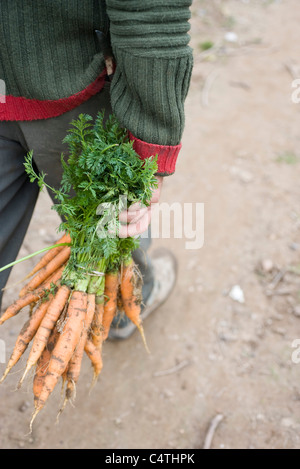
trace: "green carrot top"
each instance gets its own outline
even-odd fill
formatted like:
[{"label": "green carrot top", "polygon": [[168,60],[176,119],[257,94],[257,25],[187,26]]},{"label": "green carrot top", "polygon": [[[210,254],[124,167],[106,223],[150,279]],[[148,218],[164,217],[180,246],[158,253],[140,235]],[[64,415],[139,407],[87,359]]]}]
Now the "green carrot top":
[{"label": "green carrot top", "polygon": [[104,112],[99,112],[94,122],[91,116],[84,114],[79,115],[78,119],[71,122],[71,126],[64,140],[68,145],[69,153],[67,157],[63,154],[61,158],[63,173],[61,184],[59,190],[52,188],[45,182],[46,174],[36,174],[32,164],[33,151],[26,156],[25,167],[33,183],[36,179],[41,189],[47,187],[53,191],[57,202],[52,206],[63,220],[58,231],[65,231],[70,234],[72,242],[72,251],[66,270],[66,275],[70,276],[70,272],[76,272],[78,276],[83,271],[97,270],[99,263],[104,257],[107,270],[115,270],[119,268],[120,264],[130,258],[131,254],[139,245],[139,239],[133,238],[122,238],[117,237],[119,222],[118,218],[120,212],[127,209],[131,204],[139,202],[147,206],[151,198],[153,189],[157,187],[157,181],[154,175],[157,170],[156,155],[143,161],[139,158],[129,140],[127,131],[121,127],[112,113],[104,125]]}]

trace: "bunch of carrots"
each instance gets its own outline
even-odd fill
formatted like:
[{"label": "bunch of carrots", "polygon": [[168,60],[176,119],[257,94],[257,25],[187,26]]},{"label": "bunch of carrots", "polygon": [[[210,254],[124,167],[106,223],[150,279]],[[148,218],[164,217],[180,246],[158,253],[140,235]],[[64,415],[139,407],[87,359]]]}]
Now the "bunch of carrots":
[{"label": "bunch of carrots", "polygon": [[58,231],[65,232],[55,245],[51,246],[26,278],[27,282],[20,292],[17,300],[7,308],[0,319],[0,325],[17,314],[25,307],[30,307],[30,315],[19,334],[15,346],[0,382],[2,382],[23,355],[28,346],[32,342],[24,373],[19,382],[19,388],[30,370],[35,369],[33,382],[34,410],[30,425],[43,407],[60,379],[65,387],[65,396],[61,411],[69,400],[74,399],[84,354],[88,356],[93,366],[93,385],[102,370],[102,348],[116,314],[125,314],[139,330],[147,348],[140,317],[142,278],[132,258],[132,251],[139,247],[139,238],[118,238],[119,213],[133,203],[139,201],[147,205],[156,184],[157,163],[154,157],[142,162],[135,153],[126,131],[122,129],[113,114],[104,124],[104,113],[99,113],[94,123],[89,115],[82,114],[74,121],[65,140],[69,147],[68,161],[62,156],[63,174],[60,190],[47,186],[45,174],[35,174],[32,163],[32,152],[26,156],[25,168],[32,182],[37,181],[41,189],[45,187],[53,191],[57,202],[53,207],[63,219]]}]

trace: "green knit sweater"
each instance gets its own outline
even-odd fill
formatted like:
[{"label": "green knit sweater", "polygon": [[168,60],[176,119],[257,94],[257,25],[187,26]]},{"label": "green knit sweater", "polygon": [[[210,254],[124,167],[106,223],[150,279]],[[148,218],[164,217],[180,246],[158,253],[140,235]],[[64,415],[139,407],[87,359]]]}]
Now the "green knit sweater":
[{"label": "green knit sweater", "polygon": [[0,79],[5,85],[5,103],[0,101],[0,120],[29,120],[53,117],[68,111],[102,89],[105,79],[104,45],[99,42],[95,29],[102,31],[105,42],[110,43],[116,66],[111,85],[111,100],[113,111],[121,122],[135,138],[147,143],[165,146],[176,146],[180,144],[184,125],[184,103],[189,87],[192,68],[192,51],[189,45],[189,26],[191,0],[0,0]]}]

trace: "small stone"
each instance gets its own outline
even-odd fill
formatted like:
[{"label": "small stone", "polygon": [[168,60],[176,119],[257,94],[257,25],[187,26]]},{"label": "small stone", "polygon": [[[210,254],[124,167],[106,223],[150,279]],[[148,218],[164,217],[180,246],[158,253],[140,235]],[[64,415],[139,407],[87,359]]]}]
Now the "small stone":
[{"label": "small stone", "polygon": [[243,291],[239,285],[234,285],[230,291],[229,295],[231,299],[240,303],[245,303],[245,300]]},{"label": "small stone", "polygon": [[251,313],[251,320],[255,321],[259,319],[260,315],[256,313]]},{"label": "small stone", "polygon": [[226,32],[224,37],[227,42],[236,43],[238,41],[238,37],[236,33],[232,31],[227,31],[229,32]]},{"label": "small stone", "polygon": [[274,266],[274,265],[271,259],[266,259],[262,261],[262,267],[264,271],[264,272],[268,273],[271,272]]},{"label": "small stone", "polygon": [[18,409],[19,411],[23,413],[28,409],[30,405],[29,402],[25,401],[23,402],[22,402]]},{"label": "small stone", "polygon": [[260,337],[260,339],[264,337],[265,333],[265,329],[262,325],[262,327],[258,327],[256,330],[256,334],[259,339]]},{"label": "small stone", "polygon": [[244,342],[254,348],[258,345],[258,341],[256,337],[248,333],[243,333],[241,337],[243,341]]},{"label": "small stone", "polygon": [[287,332],[285,328],[279,327],[275,327],[277,328],[273,328],[273,332],[279,335],[284,336],[286,333]]},{"label": "small stone", "polygon": [[253,179],[253,174],[246,170],[240,168],[240,167],[234,165],[230,167],[230,171],[229,169],[231,175],[238,178],[241,182],[248,183],[252,181]]},{"label": "small stone", "polygon": [[211,352],[208,356],[208,357],[210,361],[214,361],[218,360],[218,356],[216,354],[212,353]]},{"label": "small stone", "polygon": [[292,427],[294,426],[294,422],[292,418],[286,417],[281,420],[281,426],[288,428]]},{"label": "small stone", "polygon": [[173,391],[169,390],[170,389],[165,389],[163,392],[163,396],[166,398],[172,398],[174,395]]},{"label": "small stone", "polygon": [[296,305],[293,309],[293,313],[296,317],[300,317],[300,305]]},{"label": "small stone", "polygon": [[290,249],[294,251],[296,251],[300,250],[300,243],[292,242],[289,246]]},{"label": "small stone", "polygon": [[242,182],[247,183],[248,183],[252,182],[253,178],[253,174],[248,171],[244,170],[242,170],[241,172],[240,170],[240,175],[239,175]]},{"label": "small stone", "polygon": [[272,315],[272,319],[276,320],[281,321],[284,319],[284,315],[279,313],[275,313]]},{"label": "small stone", "polygon": [[228,332],[223,332],[219,334],[219,339],[225,342],[234,342],[238,340],[238,338],[235,334]]}]

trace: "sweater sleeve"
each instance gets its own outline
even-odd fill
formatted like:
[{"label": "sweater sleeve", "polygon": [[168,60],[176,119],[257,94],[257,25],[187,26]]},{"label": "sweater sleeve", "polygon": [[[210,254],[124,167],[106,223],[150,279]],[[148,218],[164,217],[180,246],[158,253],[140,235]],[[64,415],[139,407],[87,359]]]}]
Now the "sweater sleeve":
[{"label": "sweater sleeve", "polygon": [[190,11],[191,0],[106,0],[107,12],[110,22],[110,40],[116,64],[116,68],[111,85],[111,102],[113,111],[123,126],[129,130],[135,149],[141,158],[146,158],[154,154],[158,154],[158,174],[165,175],[174,173],[178,155],[181,148],[181,140],[184,128],[184,104],[189,87],[193,63],[192,49],[189,47]]}]

